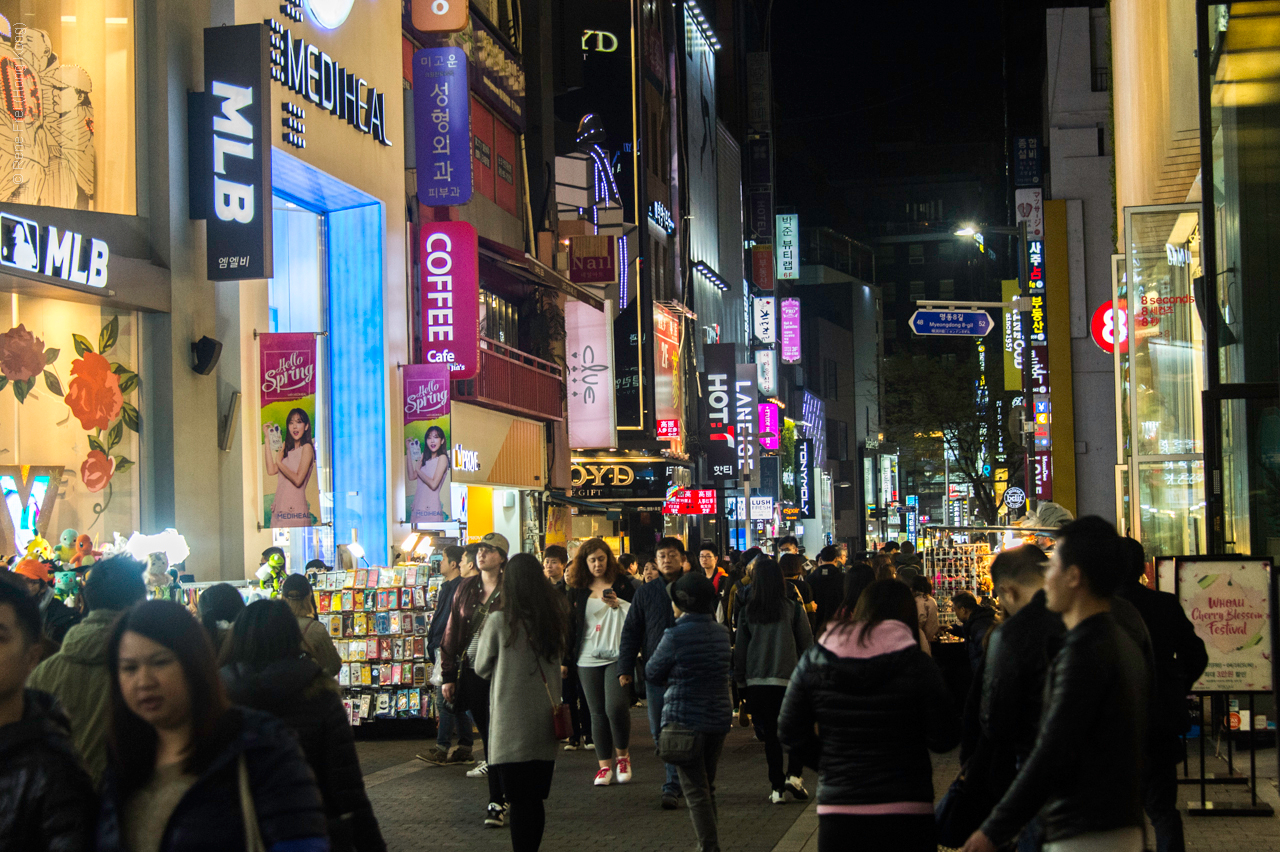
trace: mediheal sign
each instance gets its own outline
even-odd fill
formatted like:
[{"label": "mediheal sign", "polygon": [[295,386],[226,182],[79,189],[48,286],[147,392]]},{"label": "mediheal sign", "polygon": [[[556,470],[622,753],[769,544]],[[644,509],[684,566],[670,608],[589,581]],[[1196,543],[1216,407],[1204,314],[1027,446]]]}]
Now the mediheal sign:
[{"label": "mediheal sign", "polygon": [[207,278],[212,281],[271,278],[273,274],[270,143],[265,136],[270,123],[269,62],[270,48],[267,28],[260,24],[208,28],[204,29],[205,124],[192,130],[204,138],[193,139],[193,157],[212,151],[203,172],[194,163],[192,194],[200,193],[208,203],[192,205],[201,208],[207,223]]},{"label": "mediheal sign", "polygon": [[477,373],[479,358],[478,321],[478,238],[474,227],[466,222],[447,221],[423,223],[421,227],[420,262],[421,362],[448,366],[452,380],[469,379]]}]

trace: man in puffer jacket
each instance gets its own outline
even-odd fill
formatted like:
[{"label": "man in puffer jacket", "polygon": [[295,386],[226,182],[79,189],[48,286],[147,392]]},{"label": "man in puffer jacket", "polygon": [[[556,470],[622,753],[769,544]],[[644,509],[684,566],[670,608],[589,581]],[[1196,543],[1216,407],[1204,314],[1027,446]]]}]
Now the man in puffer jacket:
[{"label": "man in puffer jacket", "polygon": [[714,784],[719,757],[732,721],[732,706],[730,693],[731,649],[728,629],[713,619],[718,596],[711,581],[700,572],[693,572],[682,576],[669,586],[677,621],[666,632],[646,667],[647,682],[665,689],[662,726],[680,725],[697,733],[692,762],[678,767],[678,773],[693,823],[699,852],[719,852]]},{"label": "man in puffer jacket", "polygon": [[110,687],[107,647],[112,625],[119,614],[145,598],[146,589],[142,577],[145,565],[123,553],[106,559],[92,566],[84,588],[84,597],[90,611],[84,620],[68,630],[60,650],[37,666],[28,682],[30,688],[50,693],[65,710],[70,720],[73,739],[95,785],[99,783],[107,763],[107,733]]},{"label": "man in puffer jacket", "polygon": [[0,852],[80,852],[90,847],[95,807],[92,785],[71,742],[68,721],[50,696],[23,687],[40,654],[41,618],[37,603],[16,586],[0,580]]}]

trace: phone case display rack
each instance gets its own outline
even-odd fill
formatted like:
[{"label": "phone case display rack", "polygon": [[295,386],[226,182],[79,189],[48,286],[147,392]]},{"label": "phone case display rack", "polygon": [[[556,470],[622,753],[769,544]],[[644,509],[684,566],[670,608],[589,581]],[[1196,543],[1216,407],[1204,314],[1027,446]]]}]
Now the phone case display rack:
[{"label": "phone case display rack", "polygon": [[441,574],[431,575],[427,564],[399,563],[395,567],[321,572],[315,582],[318,619],[327,626],[342,661],[337,680],[343,691],[343,702],[353,725],[384,719],[437,718],[435,692],[429,683],[432,663],[426,657],[427,636],[442,580]]},{"label": "phone case display rack", "polygon": [[934,595],[939,603],[939,619],[942,629],[957,624],[957,619],[949,604],[950,597],[965,590],[980,599],[991,594],[989,566],[996,553],[1007,548],[1033,542],[1037,536],[1051,536],[1057,531],[1048,529],[1015,527],[966,527],[929,525],[923,528],[927,543],[922,553],[925,573],[934,583]]}]

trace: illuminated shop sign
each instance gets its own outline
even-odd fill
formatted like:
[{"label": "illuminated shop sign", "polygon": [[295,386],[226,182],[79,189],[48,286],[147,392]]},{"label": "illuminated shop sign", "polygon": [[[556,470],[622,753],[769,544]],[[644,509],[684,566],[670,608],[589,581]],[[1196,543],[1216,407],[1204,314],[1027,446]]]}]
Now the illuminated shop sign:
[{"label": "illuminated shop sign", "polygon": [[798,214],[778,214],[776,218],[776,279],[799,279]]},{"label": "illuminated shop sign", "polygon": [[205,185],[192,187],[192,195],[201,194],[200,203],[193,204],[207,221],[207,278],[212,281],[258,279],[273,277],[270,144],[265,140],[270,114],[269,78],[267,73],[268,33],[261,24],[208,28],[204,32],[205,124],[195,132],[192,157],[197,162],[211,151],[206,171],[198,177]]},{"label": "illuminated shop sign", "polygon": [[762,343],[771,344],[776,341],[776,303],[774,297],[754,297],[753,321],[754,335],[757,341]]},{"label": "illuminated shop sign", "polygon": [[734,437],[736,424],[732,386],[737,377],[734,343],[704,345],[703,353],[706,370],[702,375],[705,416],[704,421],[708,439],[707,448],[707,460],[710,476],[719,480],[735,478],[738,466],[737,444]]},{"label": "illuminated shop sign", "polygon": [[31,273],[59,279],[69,283],[96,288],[105,288],[108,280],[109,247],[105,241],[70,231],[60,231],[54,226],[42,226],[35,221],[0,212],[0,264],[21,273]]},{"label": "illuminated shop sign", "polygon": [[663,230],[668,235],[674,233],[675,227],[675,223],[671,213],[660,201],[653,201],[650,206],[648,217],[650,222]]},{"label": "illuminated shop sign", "polygon": [[477,373],[479,357],[478,316],[479,308],[478,275],[478,238],[474,227],[466,222],[424,222],[421,228],[421,355],[423,363],[447,365],[454,380],[471,378]]},{"label": "illuminated shop sign", "polygon": [[481,468],[478,451],[464,449],[460,444],[455,443],[452,452],[452,461],[454,469],[468,472],[478,472]]},{"label": "illuminated shop sign", "polygon": [[267,19],[266,24],[270,31],[270,58],[272,78],[303,98],[386,146],[392,145],[387,136],[387,119],[384,94],[369,85],[365,79],[341,66],[326,53],[274,20]]},{"label": "illuminated shop sign", "polygon": [[472,144],[467,60],[464,49],[456,47],[418,49],[413,56],[413,88],[418,197],[420,203],[431,206],[453,206],[469,203],[473,194]]},{"label": "illuminated shop sign", "polygon": [[796,501],[800,512],[799,517],[805,519],[814,518],[813,479],[812,461],[813,457],[813,442],[808,439],[800,439],[795,442],[795,459],[794,468]]},{"label": "illuminated shop sign", "polygon": [[1039,239],[1029,239],[1027,245],[1028,291],[1031,298],[1031,322],[1029,339],[1036,343],[1043,344],[1047,342],[1045,319],[1045,297],[1046,291],[1044,273],[1044,241]]}]

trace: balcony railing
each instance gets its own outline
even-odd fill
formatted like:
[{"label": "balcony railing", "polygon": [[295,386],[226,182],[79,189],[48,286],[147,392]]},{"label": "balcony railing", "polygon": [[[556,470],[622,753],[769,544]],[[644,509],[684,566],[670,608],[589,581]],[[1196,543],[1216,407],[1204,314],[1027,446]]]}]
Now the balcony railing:
[{"label": "balcony railing", "polygon": [[475,378],[453,382],[455,400],[477,403],[512,413],[546,421],[559,421],[563,419],[563,370],[559,366],[518,351],[491,339],[481,338],[479,368]]}]

